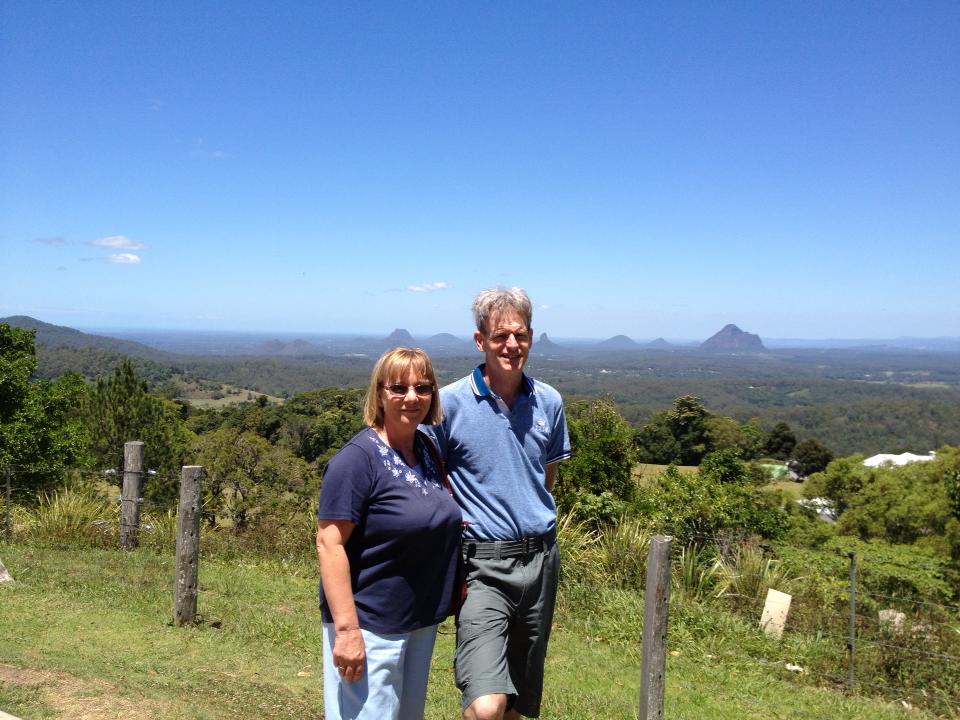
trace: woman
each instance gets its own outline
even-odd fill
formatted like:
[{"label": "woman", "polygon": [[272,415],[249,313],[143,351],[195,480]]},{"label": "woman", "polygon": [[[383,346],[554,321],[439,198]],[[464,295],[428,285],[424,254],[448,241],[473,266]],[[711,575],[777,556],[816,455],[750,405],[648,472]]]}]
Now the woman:
[{"label": "woman", "polygon": [[420,423],[438,424],[442,417],[437,384],[429,357],[420,349],[398,348],[386,352],[374,366],[365,402],[364,421],[368,425],[331,458],[324,473],[318,513],[317,547],[321,571],[320,599],[324,625],[324,696],[326,719],[420,720],[423,716],[430,662],[438,623],[449,614],[460,544],[461,513],[447,489],[433,442],[416,428]]}]

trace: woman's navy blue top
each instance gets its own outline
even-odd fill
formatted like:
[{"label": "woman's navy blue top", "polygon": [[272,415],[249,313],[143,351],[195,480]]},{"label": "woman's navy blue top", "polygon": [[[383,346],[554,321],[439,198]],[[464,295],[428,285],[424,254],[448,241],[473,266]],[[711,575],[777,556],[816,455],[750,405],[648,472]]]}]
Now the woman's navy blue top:
[{"label": "woman's navy blue top", "polygon": [[[382,634],[407,632],[437,623],[450,614],[461,538],[461,511],[444,486],[438,469],[424,443],[433,442],[418,432],[415,443],[418,466],[410,468],[398,453],[381,441],[374,430],[367,428],[356,435],[329,461],[323,476],[318,512],[319,520],[350,520],[355,526],[345,546],[350,568],[350,578],[360,627]],[[324,622],[333,622],[321,584],[319,597]]]}]

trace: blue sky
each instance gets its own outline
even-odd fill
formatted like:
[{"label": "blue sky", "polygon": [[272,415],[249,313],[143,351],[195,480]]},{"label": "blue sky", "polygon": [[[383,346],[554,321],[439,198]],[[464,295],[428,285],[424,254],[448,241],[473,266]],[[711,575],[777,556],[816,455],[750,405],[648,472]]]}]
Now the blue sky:
[{"label": "blue sky", "polygon": [[67,2],[3,0],[0,11],[0,315],[24,314],[80,328],[183,328],[320,332],[469,332],[471,296],[488,285],[523,285],[536,303],[534,329],[558,337],[704,338],[729,321],[767,337],[871,337],[960,335],[960,2],[642,2],[523,3]]}]

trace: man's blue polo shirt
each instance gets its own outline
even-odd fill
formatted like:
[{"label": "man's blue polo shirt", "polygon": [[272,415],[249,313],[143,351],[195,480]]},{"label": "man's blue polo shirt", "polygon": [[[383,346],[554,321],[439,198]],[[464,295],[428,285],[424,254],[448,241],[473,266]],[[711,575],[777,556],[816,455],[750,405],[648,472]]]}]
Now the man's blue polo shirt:
[{"label": "man's blue polo shirt", "polygon": [[484,382],[482,364],[470,375],[441,389],[444,418],[442,424],[431,428],[439,446],[457,500],[463,512],[465,538],[486,540],[509,540],[541,535],[556,528],[556,507],[552,496],[545,487],[546,466],[570,456],[571,450],[561,395],[549,385],[523,375],[520,395],[511,410]]}]

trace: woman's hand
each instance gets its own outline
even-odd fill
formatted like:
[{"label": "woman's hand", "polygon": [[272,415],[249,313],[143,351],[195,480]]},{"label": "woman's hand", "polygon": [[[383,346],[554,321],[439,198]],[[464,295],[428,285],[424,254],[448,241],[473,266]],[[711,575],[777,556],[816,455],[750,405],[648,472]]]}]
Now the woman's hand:
[{"label": "woman's hand", "polygon": [[317,547],[325,598],[332,616],[335,633],[332,655],[335,667],[345,682],[354,682],[363,675],[365,666],[365,646],[359,624],[351,587],[349,562],[345,550],[345,545],[354,528],[354,523],[344,520],[322,520],[318,522]]},{"label": "woman's hand", "polygon": [[335,666],[346,683],[354,682],[362,677],[365,665],[365,647],[362,634],[359,628],[344,630],[337,630],[332,653]]}]

